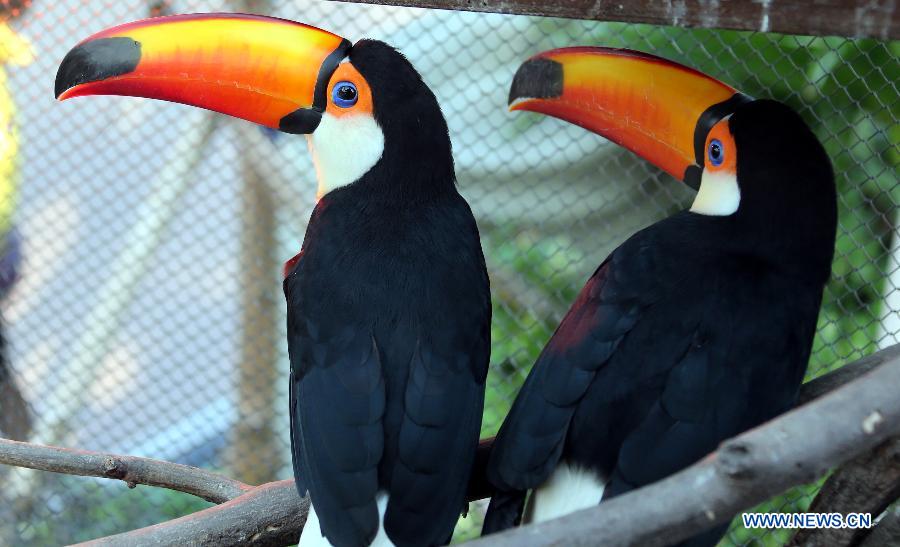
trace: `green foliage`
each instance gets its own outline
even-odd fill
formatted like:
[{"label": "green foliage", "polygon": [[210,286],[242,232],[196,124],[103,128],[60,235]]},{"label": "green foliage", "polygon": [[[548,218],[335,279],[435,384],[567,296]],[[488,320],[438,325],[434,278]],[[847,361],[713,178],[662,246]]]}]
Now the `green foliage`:
[{"label": "green foliage", "polygon": [[539,316],[536,311],[520,301],[521,294],[515,290],[525,288],[536,291],[534,297],[551,301],[560,312],[573,300],[584,281],[574,270],[573,266],[584,259],[568,237],[546,238],[536,231],[520,227],[506,226],[483,230],[483,246],[494,269],[505,270],[507,276],[514,276],[520,284],[508,289],[496,278],[492,280],[493,290],[492,352],[482,429],[482,436],[493,435],[497,431],[526,375],[541,349],[556,327],[560,317]]}]

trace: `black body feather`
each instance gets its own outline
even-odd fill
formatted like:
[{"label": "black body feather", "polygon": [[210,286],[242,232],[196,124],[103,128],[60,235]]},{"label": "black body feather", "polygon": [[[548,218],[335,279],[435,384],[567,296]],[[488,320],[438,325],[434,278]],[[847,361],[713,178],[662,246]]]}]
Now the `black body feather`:
[{"label": "black body feather", "polygon": [[381,42],[363,41],[352,47],[350,60],[373,89],[374,114],[386,138],[383,156],[360,180],[326,194],[314,210],[297,264],[283,282],[288,306],[288,335],[291,366],[291,428],[295,477],[301,494],[309,492],[325,535],[333,545],[361,546],[370,542],[379,528],[376,492],[385,491],[390,496],[383,526],[396,545],[435,545],[447,543],[465,502],[465,490],[479,437],[490,345],[490,300],[488,280],[475,221],[467,204],[457,191],[447,127],[433,94],[404,57]]}]

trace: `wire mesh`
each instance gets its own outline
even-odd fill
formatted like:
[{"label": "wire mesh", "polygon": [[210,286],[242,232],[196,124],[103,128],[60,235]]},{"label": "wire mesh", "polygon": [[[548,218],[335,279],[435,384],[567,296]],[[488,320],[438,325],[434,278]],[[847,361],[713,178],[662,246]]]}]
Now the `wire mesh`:
[{"label": "wire mesh", "polygon": [[[304,140],[189,107],[147,100],[100,97],[56,103],[52,91],[56,68],[67,50],[85,36],[112,25],[152,15],[209,11],[255,11],[316,25],[350,38],[374,37],[397,46],[411,59],[438,97],[450,127],[460,189],[476,212],[491,277],[494,306],[493,345],[483,433],[494,434],[530,365],[588,276],[607,253],[633,232],[688,205],[692,193],[636,157],[594,135],[554,119],[506,112],[506,93],[516,66],[531,54],[554,47],[587,44],[636,48],[691,65],[754,96],[775,98],[796,107],[822,141],[835,164],[840,194],[840,228],[832,280],[827,289],[809,372],[811,377],[897,341],[900,331],[900,261],[895,214],[898,188],[898,43],[423,10],[314,1],[37,1],[21,14],[5,7],[0,35],[0,114],[2,129],[0,199],[16,207],[3,232],[19,234],[21,267],[3,306],[8,358],[0,407],[10,428],[36,442],[161,458],[215,469],[252,483],[290,477],[287,412],[287,361],[279,264],[297,251],[315,198],[314,175]],[[160,522],[209,505],[190,496],[144,487],[131,490],[99,480],[1,468],[0,479],[0,545],[53,545],[84,540]],[[748,531],[736,526],[722,542],[727,545],[779,544],[786,532]],[[767,511],[803,510],[816,490],[814,485],[794,490],[768,503]],[[458,526],[457,539],[476,535],[484,507],[478,506]],[[26,402],[27,414],[12,420],[13,390]]]}]

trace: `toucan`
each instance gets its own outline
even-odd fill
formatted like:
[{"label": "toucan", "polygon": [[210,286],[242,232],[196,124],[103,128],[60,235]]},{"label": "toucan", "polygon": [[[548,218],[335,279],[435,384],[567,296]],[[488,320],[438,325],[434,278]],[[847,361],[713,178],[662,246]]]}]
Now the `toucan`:
[{"label": "toucan", "polygon": [[[837,221],[836,190],[830,161],[818,139],[795,111],[776,100],[756,100],[701,72],[649,54],[598,47],[574,47],[541,53],[523,63],[515,74],[509,96],[511,110],[537,112],[580,125],[636,153],[669,174],[698,189],[691,207],[635,233],[608,256],[591,276],[536,361],[496,437],[486,473],[498,492],[489,505],[484,532],[495,532],[524,521],[543,521],[581,509],[666,477],[701,459],[725,440],[788,410],[795,403],[809,358],[825,284],[830,275]],[[692,545],[713,545],[725,531],[722,527],[689,540]]]},{"label": "toucan", "polygon": [[307,135],[318,182],[318,198],[299,254],[286,263],[283,286],[287,303],[287,330],[290,365],[290,432],[295,479],[300,494],[309,493],[312,507],[299,544],[357,546],[372,544],[437,545],[448,543],[465,502],[465,492],[479,436],[490,347],[490,305],[489,284],[477,226],[468,204],[457,191],[448,127],[435,97],[406,57],[383,42],[363,39],[354,44],[335,34],[291,21],[251,15],[209,14],[162,17],[118,26],[85,39],[64,57],[55,84],[59,99],[96,94],[141,96],[190,104],[249,120],[283,132]]}]

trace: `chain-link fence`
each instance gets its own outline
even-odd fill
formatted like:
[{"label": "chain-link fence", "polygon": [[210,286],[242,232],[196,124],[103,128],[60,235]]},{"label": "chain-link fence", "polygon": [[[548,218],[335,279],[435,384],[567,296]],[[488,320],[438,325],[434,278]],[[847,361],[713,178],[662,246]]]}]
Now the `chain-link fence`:
[{"label": "chain-link fence", "polygon": [[[507,88],[520,61],[551,47],[584,44],[637,48],[694,66],[754,96],[776,98],[798,109],[830,153],[838,177],[841,222],[832,280],[827,289],[809,373],[811,377],[897,341],[900,330],[900,262],[894,211],[898,198],[900,44],[884,42],[380,7],[307,0],[291,2],[37,0],[22,13],[8,8],[0,28],[0,199],[9,205],[19,184],[11,223],[0,218],[10,254],[13,225],[21,243],[19,278],[3,304],[9,378],[0,369],[0,406],[8,427],[36,442],[167,459],[215,469],[252,483],[290,477],[287,405],[287,363],[280,264],[298,250],[315,195],[314,175],[304,138],[265,131],[251,124],[184,106],[146,100],[101,97],[57,103],[52,96],[56,68],[67,50],[83,37],[111,25],[166,12],[257,11],[319,26],[352,39],[371,36],[398,46],[416,66],[439,99],[451,131],[460,189],[477,215],[491,278],[494,307],[493,346],[483,433],[494,434],[530,365],[588,276],[607,253],[633,232],[686,206],[692,192],[633,155],[577,127],[550,118],[506,111]],[[52,545],[85,540],[159,522],[208,505],[187,495],[142,486],[134,490],[99,480],[4,468],[0,470],[0,545]],[[771,510],[803,510],[815,489],[807,486],[772,501]],[[786,535],[732,529],[726,544],[778,543]],[[475,508],[459,526],[457,538],[476,534],[483,509]],[[21,395],[28,413],[13,414],[15,395]]]}]

